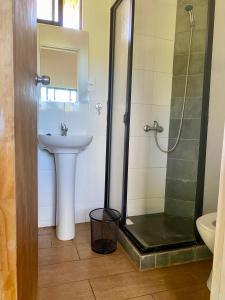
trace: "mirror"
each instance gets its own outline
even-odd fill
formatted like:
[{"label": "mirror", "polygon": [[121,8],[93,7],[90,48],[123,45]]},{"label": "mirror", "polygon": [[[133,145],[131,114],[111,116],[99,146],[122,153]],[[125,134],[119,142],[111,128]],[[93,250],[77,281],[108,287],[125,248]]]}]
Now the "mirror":
[{"label": "mirror", "polygon": [[60,27],[49,25],[39,24],[38,33],[39,44],[38,51],[39,68],[38,73],[42,75],[46,75],[50,77],[50,85],[46,86],[41,85],[40,97],[40,101],[51,102],[57,102],[72,103],[88,101],[88,33],[86,32]]},{"label": "mirror", "polygon": [[77,102],[78,82],[78,52],[76,51],[54,48],[41,47],[40,52],[40,74],[48,74],[51,80],[50,85],[41,87],[41,101],[69,102],[73,103]]}]

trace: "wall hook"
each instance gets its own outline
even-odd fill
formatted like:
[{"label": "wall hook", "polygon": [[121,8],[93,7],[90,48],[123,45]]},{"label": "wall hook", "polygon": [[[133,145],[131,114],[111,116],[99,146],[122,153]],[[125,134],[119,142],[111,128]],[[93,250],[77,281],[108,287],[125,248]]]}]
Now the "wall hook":
[{"label": "wall hook", "polygon": [[101,113],[102,108],[103,110],[103,105],[101,103],[97,103],[95,106],[95,107],[97,111],[99,116]]}]

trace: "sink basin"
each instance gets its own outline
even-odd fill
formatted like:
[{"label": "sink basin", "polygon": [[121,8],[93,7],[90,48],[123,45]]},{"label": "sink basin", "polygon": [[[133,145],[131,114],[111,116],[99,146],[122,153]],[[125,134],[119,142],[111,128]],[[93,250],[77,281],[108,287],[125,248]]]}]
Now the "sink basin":
[{"label": "sink basin", "polygon": [[39,142],[41,149],[45,149],[49,151],[51,153],[62,153],[60,154],[67,153],[73,153],[75,154],[80,152],[84,150],[92,141],[93,137],[88,135],[70,135],[66,136],[56,135],[47,135],[39,134],[38,137]]},{"label": "sink basin", "polygon": [[54,155],[56,168],[57,190],[56,217],[56,234],[59,240],[63,240],[64,241],[73,239],[75,236],[75,182],[76,166],[76,162],[78,155],[81,151],[85,150],[92,141],[93,137],[88,135],[70,135],[66,136],[54,135],[48,135],[38,134],[39,145],[41,150],[46,150]]}]

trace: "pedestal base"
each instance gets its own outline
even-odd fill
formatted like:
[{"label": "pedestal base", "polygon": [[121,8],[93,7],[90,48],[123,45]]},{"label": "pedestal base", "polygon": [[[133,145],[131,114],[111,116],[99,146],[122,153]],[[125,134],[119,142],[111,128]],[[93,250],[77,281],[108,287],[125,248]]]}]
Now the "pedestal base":
[{"label": "pedestal base", "polygon": [[73,239],[75,236],[75,184],[76,164],[76,160],[77,154],[57,154],[56,152],[55,157],[56,170],[57,186],[57,193],[56,216],[56,234],[58,239],[64,241]]}]

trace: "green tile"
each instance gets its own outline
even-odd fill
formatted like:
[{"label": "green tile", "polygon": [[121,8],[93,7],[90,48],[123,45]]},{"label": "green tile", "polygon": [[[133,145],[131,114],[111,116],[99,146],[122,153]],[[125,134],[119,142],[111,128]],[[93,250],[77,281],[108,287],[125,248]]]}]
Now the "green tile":
[{"label": "green tile", "polygon": [[[190,30],[183,32],[177,32],[175,36],[175,51],[174,49],[175,55],[180,54],[188,54],[189,48],[190,34]],[[206,30],[196,30],[193,32],[192,47],[192,53],[198,52],[201,53],[205,53],[206,47]]]},{"label": "green tile", "polygon": [[[194,8],[195,20],[196,20],[195,25],[195,29],[198,30],[202,30],[207,28],[208,7],[208,1],[205,0],[199,1],[202,2],[202,5],[198,2],[194,4]],[[190,4],[190,1],[188,0],[185,4],[178,1],[177,18],[176,28],[176,32],[182,32],[187,31],[190,27],[189,18],[187,13],[184,8],[186,4]]]},{"label": "green tile", "polygon": [[[196,97],[194,98],[187,98],[185,108],[185,112],[184,117],[187,118],[199,118],[201,117],[202,105],[202,98],[200,97]],[[171,105],[171,118],[179,118],[181,117],[183,102],[183,98],[181,97],[177,97],[179,98],[172,98]]]},{"label": "green tile", "polygon": [[191,75],[198,74],[202,74],[204,73],[205,59],[205,54],[203,53],[195,53],[191,55],[190,63],[190,67],[189,74]]},{"label": "green tile", "polygon": [[[188,78],[187,96],[188,98],[195,97],[202,97],[203,87],[203,75],[190,75]],[[173,77],[172,90],[172,97],[184,97],[184,93],[185,87],[186,76],[180,75],[179,76],[175,76]]]},{"label": "green tile", "polygon": [[173,73],[174,76],[182,75],[186,75],[187,68],[188,56],[189,55],[183,54],[178,54],[174,56]]},{"label": "green tile", "polygon": [[156,267],[164,267],[169,265],[170,264],[169,259],[169,252],[165,252],[167,253],[161,253],[156,255]]},{"label": "green tile", "polygon": [[188,0],[178,0],[178,7],[185,7],[187,5],[191,3],[195,8],[197,7],[201,7],[207,5],[208,5],[209,0],[190,0],[192,1]]},{"label": "green tile", "polygon": [[175,36],[175,46],[174,51],[175,55],[180,54],[188,54],[189,46],[190,35],[190,31],[186,31],[184,32],[177,32]]},{"label": "green tile", "polygon": [[187,100],[187,104],[185,108],[185,118],[199,118],[201,117],[202,109],[202,97],[197,97],[193,98],[188,98]]},{"label": "green tile", "polygon": [[167,164],[167,178],[172,179],[179,179],[196,181],[197,177],[197,172],[198,166],[197,161],[189,161],[173,159],[169,158]]},{"label": "green tile", "polygon": [[192,75],[188,77],[188,82],[187,97],[202,97],[203,91],[203,75]]},{"label": "green tile", "polygon": [[212,256],[212,254],[210,250],[204,245],[202,246],[200,246],[196,247],[195,251],[196,259],[198,260],[211,258]]},{"label": "green tile", "polygon": [[[202,53],[195,53],[191,55],[190,64],[189,75],[203,74],[204,72],[205,55]],[[188,56],[185,54],[179,54],[174,56],[174,60],[173,73],[174,76],[182,75],[186,75],[187,69]]]},{"label": "green tile", "polygon": [[[196,161],[198,160],[199,148],[199,142],[198,140],[194,140],[180,139],[178,144],[176,148],[173,152],[169,153],[168,157],[170,158],[174,158],[179,159],[191,161]],[[169,139],[169,148],[170,148],[175,144],[176,140],[176,139],[172,138],[174,139]]]},{"label": "green tile", "polygon": [[184,96],[185,82],[185,76],[175,76],[173,77],[172,88],[172,97],[182,97]]},{"label": "green tile", "polygon": [[170,215],[188,217],[194,217],[195,211],[195,202],[191,201],[185,201],[177,199],[167,198],[166,197],[165,208],[165,212]]},{"label": "green tile", "polygon": [[196,197],[196,182],[184,180],[179,180],[167,179],[166,184],[166,198],[180,199],[186,201],[195,201]]},{"label": "green tile", "polygon": [[171,250],[170,257],[170,263],[172,264],[176,264],[184,262],[190,262],[194,260],[194,252],[192,248],[191,248],[187,250],[183,250],[172,252]]},{"label": "green tile", "polygon": [[132,244],[122,231],[120,229],[118,238],[120,243],[131,258],[138,268],[140,268],[140,262],[141,260],[140,255],[133,244]]},{"label": "green tile", "polygon": [[150,254],[152,255],[146,255],[141,258],[141,263],[140,270],[143,271],[150,269],[154,269],[156,267],[155,262],[155,254]]},{"label": "green tile", "polygon": [[[201,120],[199,119],[184,119],[183,122],[181,134],[181,139],[198,139],[200,138]],[[181,121],[180,119],[170,119],[170,123],[169,136],[171,138],[176,138],[178,135],[179,130]]]}]

